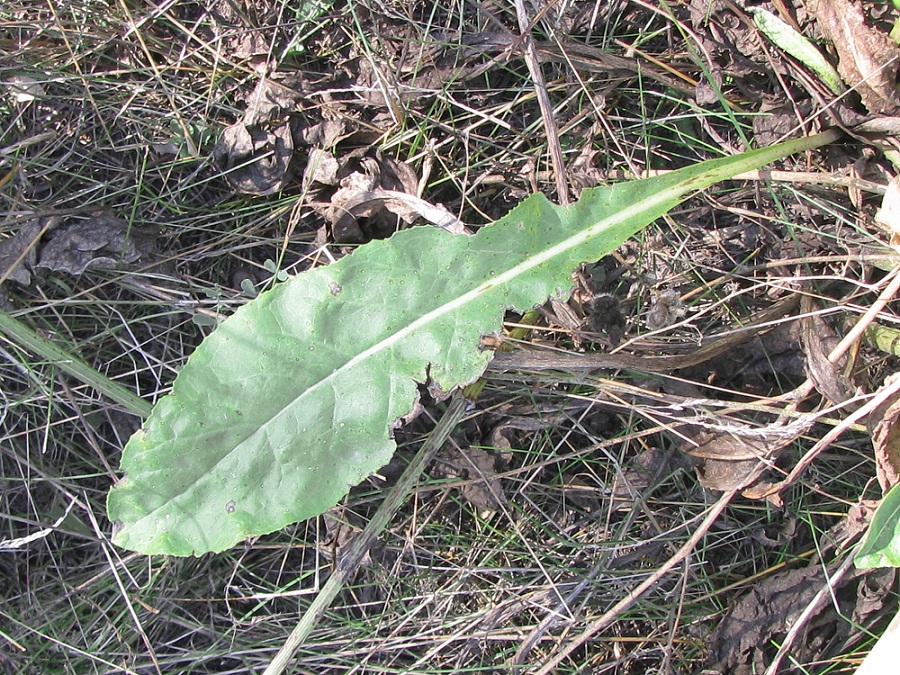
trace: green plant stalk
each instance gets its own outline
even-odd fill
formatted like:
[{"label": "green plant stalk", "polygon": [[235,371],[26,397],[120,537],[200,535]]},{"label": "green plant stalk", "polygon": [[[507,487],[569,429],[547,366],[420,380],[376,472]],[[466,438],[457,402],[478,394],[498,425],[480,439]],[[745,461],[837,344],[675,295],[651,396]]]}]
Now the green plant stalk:
[{"label": "green plant stalk", "polygon": [[145,418],[151,413],[152,405],[125,387],[102,374],[64,349],[39,335],[20,321],[0,309],[0,332],[4,333],[14,344],[43,358],[53,365],[121,405],[131,412]]},{"label": "green plant stalk", "polygon": [[436,453],[445,443],[456,426],[464,416],[469,399],[457,392],[452,398],[450,405],[393,488],[384,500],[364,530],[347,547],[338,560],[331,575],[290,635],[262,675],[280,675],[285,670],[297,649],[310,634],[333,600],[343,587],[346,580],[351,577],[375,540],[385,528]]},{"label": "green plant stalk", "polygon": [[864,335],[868,343],[885,353],[900,357],[900,330],[881,325],[873,322],[866,330]]}]

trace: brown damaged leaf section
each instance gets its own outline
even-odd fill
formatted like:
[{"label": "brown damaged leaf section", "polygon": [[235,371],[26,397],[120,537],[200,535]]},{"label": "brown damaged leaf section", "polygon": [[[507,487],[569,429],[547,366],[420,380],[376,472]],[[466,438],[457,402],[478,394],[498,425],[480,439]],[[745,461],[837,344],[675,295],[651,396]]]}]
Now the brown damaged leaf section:
[{"label": "brown damaged leaf section", "polygon": [[149,266],[158,262],[155,228],[133,226],[109,213],[99,213],[87,218],[65,220],[45,219],[23,224],[16,235],[0,242],[0,277],[25,285],[31,284],[33,274],[41,275],[47,272],[63,272],[77,277],[88,270],[105,269],[134,269],[140,266]]},{"label": "brown damaged leaf section", "polygon": [[[358,158],[351,156],[339,161],[330,156],[321,158],[320,166],[333,165],[333,173],[340,187],[331,196],[327,204],[316,208],[330,224],[334,240],[339,243],[362,243],[371,239],[388,236],[402,225],[409,225],[421,219],[455,234],[470,233],[460,221],[440,205],[432,205],[416,196],[418,178],[410,166],[376,151],[375,156]],[[306,177],[310,184],[328,182],[321,179],[321,170],[308,168]],[[328,177],[333,174],[329,168]]]},{"label": "brown damaged leaf section", "polygon": [[[821,564],[814,564],[807,568],[790,570],[755,584],[753,590],[734,605],[713,638],[713,651],[716,660],[711,664],[711,672],[732,673],[763,673],[771,662],[776,650],[773,644],[782,642],[784,637],[821,590],[829,585],[829,580]],[[851,624],[838,618],[843,615],[862,625],[871,625],[884,615],[887,599],[896,575],[896,569],[854,571],[845,576],[833,591],[841,614],[830,601],[823,604],[809,619],[796,640],[792,656],[802,662],[812,662],[832,655],[831,649],[851,638]]]},{"label": "brown damaged leaf section", "polygon": [[860,2],[851,0],[813,0],[807,3],[808,10],[815,16],[823,32],[833,44],[839,56],[838,70],[845,82],[859,93],[863,103],[871,113],[893,115],[900,113],[900,94],[897,87],[897,77],[900,66],[900,48],[893,44],[887,34],[869,25],[866,21],[867,14]]},{"label": "brown damaged leaf section", "polygon": [[666,387],[684,397],[686,402],[679,407],[694,414],[682,414],[684,424],[678,425],[676,437],[679,449],[694,461],[698,480],[705,488],[719,491],[740,490],[745,498],[758,499],[768,496],[771,475],[766,471],[761,471],[762,465],[774,466],[784,450],[809,428],[811,421],[802,419],[786,424],[773,423],[765,426],[755,426],[737,419],[733,420],[701,413],[697,404],[688,405],[687,401],[702,401],[702,392],[691,382],[667,382]]},{"label": "brown damaged leaf section", "polygon": [[[704,673],[764,673],[771,666],[778,645],[784,643],[791,629],[799,629],[793,641],[791,656],[801,662],[824,662],[858,644],[863,635],[852,632],[852,625],[876,626],[889,619],[893,612],[892,591],[896,578],[895,569],[851,570],[842,576],[837,573],[838,564],[814,558],[807,567],[787,570],[755,582],[750,590],[733,604],[710,639],[710,658]],[[833,556],[835,546],[847,550],[866,528],[871,514],[866,505],[852,508],[845,519],[832,528],[821,540],[826,544],[822,556]],[[782,668],[776,672],[789,672]]]},{"label": "brown damaged leaf section", "polygon": [[745,490],[744,495],[753,498],[760,498],[751,488],[759,476],[758,469],[761,461],[774,462],[784,449],[794,441],[807,428],[806,423],[786,426],[773,425],[761,428],[723,428],[713,429],[690,425],[679,429],[683,439],[690,440],[681,442],[681,449],[700,462],[697,468],[698,479],[705,488],[716,490]]},{"label": "brown damaged leaf section", "polygon": [[[873,412],[869,419],[868,424],[872,438],[876,463],[876,472],[879,483],[884,493],[900,481],[900,399],[895,398]],[[890,387],[900,374],[893,374],[882,384],[882,389]]]},{"label": "brown damaged leaf section", "polygon": [[266,79],[261,80],[247,102],[247,108],[241,121],[227,128],[222,134],[213,152],[213,161],[223,173],[231,187],[238,192],[262,196],[276,193],[286,185],[293,175],[292,161],[294,152],[291,116],[302,96],[301,84],[298,78],[284,78],[282,82]]},{"label": "brown damaged leaf section", "polygon": [[[839,339],[833,330],[820,315],[815,313],[816,307],[810,299],[806,297],[802,301],[803,313],[807,315],[801,320],[802,328],[802,343],[806,358],[806,368],[809,376],[816,388],[827,400],[836,405],[848,401],[854,397],[855,391],[849,378],[842,369],[846,362],[836,364],[831,362],[828,357],[830,353],[838,343]],[[849,406],[853,409],[858,406]]]}]

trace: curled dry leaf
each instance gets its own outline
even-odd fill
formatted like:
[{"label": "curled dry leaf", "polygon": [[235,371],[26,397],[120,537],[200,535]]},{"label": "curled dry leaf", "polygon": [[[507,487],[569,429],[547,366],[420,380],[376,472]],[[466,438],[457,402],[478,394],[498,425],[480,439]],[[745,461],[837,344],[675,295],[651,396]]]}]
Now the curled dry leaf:
[{"label": "curled dry leaf", "polygon": [[[900,398],[893,398],[877,409],[871,414],[867,423],[871,434],[876,463],[877,478],[884,493],[900,481]],[[881,389],[890,387],[900,375],[895,373],[887,378]]]},{"label": "curled dry leaf", "polygon": [[220,137],[213,152],[213,161],[224,174],[230,186],[238,192],[263,196],[275,193],[281,190],[291,178],[294,148],[291,114],[302,95],[302,91],[287,80],[283,83],[265,79],[260,81],[255,90],[248,98],[246,111],[242,120],[226,129]]},{"label": "curled dry leaf", "polygon": [[[822,590],[832,585],[830,575],[821,563],[814,562],[805,568],[788,570],[754,583],[752,590],[734,604],[713,635],[711,641],[711,671],[724,673],[765,672],[776,650],[772,643],[781,643],[789,630],[801,617]],[[820,603],[804,625],[791,653],[801,662],[828,661],[837,646],[852,638],[853,625],[870,625],[885,613],[896,576],[895,569],[853,570],[834,583],[831,593],[835,601]],[[841,616],[851,618],[842,621]]]},{"label": "curled dry leaf", "polygon": [[850,400],[854,395],[853,385],[841,368],[841,364],[832,363],[827,356],[839,340],[831,328],[820,315],[810,313],[814,309],[805,297],[803,313],[808,315],[802,320],[802,343],[806,358],[806,368],[810,378],[820,393],[833,404],[839,404]]},{"label": "curled dry leaf", "polygon": [[336,241],[347,243],[358,240],[356,220],[385,212],[393,214],[409,225],[420,218],[453,234],[461,234],[470,233],[462,222],[440,205],[433,205],[417,197],[402,192],[382,189],[360,190],[351,183],[349,187],[342,187],[335,195],[332,200],[331,214]]},{"label": "curled dry leaf", "polygon": [[133,227],[124,221],[111,215],[101,214],[88,220],[69,222],[55,228],[48,233],[47,240],[39,243],[38,258],[32,269],[67,273],[77,277],[89,269],[100,269],[131,268],[138,262],[145,264],[153,261],[156,253],[155,233],[148,229]]},{"label": "curled dry leaf", "polygon": [[495,455],[481,448],[470,447],[463,450],[449,449],[443,453],[442,461],[438,464],[433,472],[436,476],[454,479],[461,479],[465,481],[460,488],[461,495],[479,514],[484,515],[498,511],[506,502],[501,480],[496,473],[496,459]]},{"label": "curled dry leaf", "polygon": [[156,234],[149,229],[129,226],[126,222],[108,214],[99,214],[87,220],[71,221],[58,224],[55,219],[24,223],[13,237],[0,241],[0,275],[23,285],[31,284],[33,274],[48,271],[66,273],[77,277],[89,269],[129,269],[139,262],[145,265],[156,259]]},{"label": "curled dry leaf", "polygon": [[866,21],[867,14],[859,0],[813,0],[806,3],[808,9],[815,17],[824,34],[832,41],[839,57],[838,70],[845,82],[859,93],[863,103],[871,113],[893,115],[900,112],[900,93],[897,86],[897,77],[900,66],[900,50],[885,33],[869,25]]},{"label": "curled dry leaf", "polygon": [[36,262],[36,239],[40,234],[43,228],[40,224],[31,221],[20,226],[16,234],[6,239],[0,240],[0,278],[5,278],[23,285],[30,285],[32,277],[31,272]]},{"label": "curled dry leaf", "polygon": [[811,422],[803,420],[786,426],[772,426],[757,428],[738,426],[727,428],[717,425],[702,427],[695,425],[679,428],[680,433],[692,442],[682,442],[682,449],[694,458],[702,461],[697,470],[699,482],[706,488],[723,491],[737,489],[743,490],[744,495],[752,498],[758,496],[751,488],[759,476],[760,461],[773,462],[782,451],[810,426]]},{"label": "curled dry leaf", "polygon": [[100,216],[87,222],[71,224],[56,232],[52,239],[42,247],[37,267],[55,271],[62,271],[76,276],[81,274],[88,269],[113,269],[121,265],[130,266],[155,251],[155,241],[152,236],[143,236],[123,221],[111,216]]},{"label": "curled dry leaf", "polygon": [[324,214],[331,224],[334,240],[339,243],[362,243],[369,238],[360,226],[359,220],[367,217],[377,234],[387,236],[396,230],[398,217],[404,224],[411,224],[420,218],[454,234],[470,233],[452,213],[438,205],[433,205],[415,196],[417,181],[414,171],[406,164],[383,155],[379,151],[375,159],[367,157],[360,162],[363,172],[355,171],[340,181],[340,187],[331,198],[331,202]]},{"label": "curled dry leaf", "polygon": [[771,638],[779,643],[821,589],[831,586],[833,602],[821,603],[813,616],[802,628],[803,632],[795,642],[798,658],[806,662],[827,656],[822,650],[843,644],[853,624],[839,619],[838,614],[848,617],[859,625],[871,626],[891,603],[891,593],[896,570],[854,570],[841,577],[832,585],[833,575],[821,561],[830,559],[832,550],[847,550],[868,529],[874,504],[864,502],[850,508],[846,517],[828,530],[820,540],[822,558],[814,558],[807,567],[787,570],[764,578],[753,585],[748,592],[734,603],[711,637],[709,669],[702,672],[736,673],[764,672],[775,650]]},{"label": "curled dry leaf", "polygon": [[219,139],[213,153],[213,158],[218,168],[222,171],[231,187],[238,192],[263,196],[275,193],[283,189],[291,176],[291,162],[293,155],[293,141],[289,123],[270,129],[247,126],[243,123],[238,123],[225,130]]}]

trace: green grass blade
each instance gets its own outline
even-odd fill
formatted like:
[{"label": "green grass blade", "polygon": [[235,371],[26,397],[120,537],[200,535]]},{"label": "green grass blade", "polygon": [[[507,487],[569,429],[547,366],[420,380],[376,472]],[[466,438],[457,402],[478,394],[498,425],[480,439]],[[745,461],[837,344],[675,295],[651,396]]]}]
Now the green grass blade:
[{"label": "green grass blade", "polygon": [[15,344],[45,359],[67,373],[123,406],[128,410],[142,417],[147,417],[152,409],[151,404],[144,400],[122,385],[108,378],[64,349],[37,334],[23,323],[0,309],[0,331],[7,335]]},{"label": "green grass blade", "polygon": [[759,30],[777,46],[785,52],[816,73],[835,95],[839,95],[846,91],[846,87],[841,76],[812,42],[788,24],[775,15],[762,8],[748,8]]}]

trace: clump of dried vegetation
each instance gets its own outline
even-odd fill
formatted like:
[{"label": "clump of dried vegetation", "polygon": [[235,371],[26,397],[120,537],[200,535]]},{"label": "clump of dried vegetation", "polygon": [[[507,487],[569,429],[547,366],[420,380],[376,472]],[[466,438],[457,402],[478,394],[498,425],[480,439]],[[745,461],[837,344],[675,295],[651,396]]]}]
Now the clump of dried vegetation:
[{"label": "clump of dried vegetation", "polygon": [[[293,673],[606,672],[850,672],[898,605],[894,570],[860,573],[847,564],[869,505],[891,481],[889,449],[871,439],[889,436],[887,406],[858,415],[897,367],[889,331],[898,324],[891,287],[896,260],[873,216],[894,168],[890,138],[882,132],[784,163],[777,179],[736,181],[697,197],[611,256],[579,269],[576,296],[509,319],[504,340],[519,348],[497,358],[481,395],[345,589],[297,652]],[[39,335],[150,402],[160,395],[214,323],[283,275],[324,263],[420,219],[430,207],[472,227],[492,221],[534,190],[567,202],[586,186],[676,167],[900,107],[889,90],[836,97],[796,63],[762,40],[743,10],[731,3],[545,2],[532,3],[228,0],[209,2],[35,2],[0,8],[0,306]],[[396,433],[401,448],[392,464],[329,514],[216,556],[175,560],[127,555],[110,545],[104,505],[122,447],[141,419],[14,339],[0,339],[0,598],[0,663],[11,673],[261,673],[406,461],[447,404],[429,399],[422,415]],[[807,34],[830,36],[808,5],[775,2]],[[872,10],[871,29],[884,32],[890,11]]]}]

